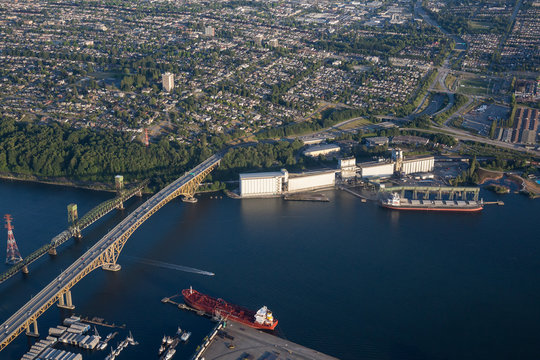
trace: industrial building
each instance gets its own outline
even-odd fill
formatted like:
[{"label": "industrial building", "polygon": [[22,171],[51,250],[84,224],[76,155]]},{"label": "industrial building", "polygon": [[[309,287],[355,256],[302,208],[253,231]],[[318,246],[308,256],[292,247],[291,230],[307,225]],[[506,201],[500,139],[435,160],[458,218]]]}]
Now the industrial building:
[{"label": "industrial building", "polygon": [[395,173],[401,173],[406,175],[416,173],[427,173],[433,171],[434,167],[434,156],[421,156],[415,157],[408,159],[403,159],[403,153],[401,149],[394,149],[392,152],[392,159],[395,163]]},{"label": "industrial building", "polygon": [[284,194],[311,190],[335,186],[335,175],[338,170],[331,170],[310,172],[298,174],[289,174],[284,168],[279,172],[268,172],[244,174],[240,174],[239,178],[240,184],[240,196],[244,198],[255,197],[265,197],[276,196]]},{"label": "industrial building", "polygon": [[360,170],[360,174],[362,178],[374,178],[391,177],[394,173],[395,166],[395,162],[389,161],[374,161],[372,162],[368,162],[360,163],[359,166]]},{"label": "industrial building", "polygon": [[335,186],[336,170],[332,170],[330,171],[323,171],[306,173],[298,174],[290,174],[286,188],[289,193],[295,192],[312,190],[327,187]]},{"label": "industrial building", "polygon": [[420,157],[404,160],[402,162],[400,172],[406,174],[420,173],[424,173],[433,171],[434,167],[434,156],[428,156],[426,157]]},{"label": "industrial building", "polygon": [[356,165],[356,160],[353,156],[349,158],[339,159],[339,167],[341,171],[341,178],[344,179],[348,179],[356,177],[356,175],[358,168]]},{"label": "industrial building", "polygon": [[381,146],[388,145],[389,139],[386,137],[371,137],[365,139],[367,146],[370,147]]},{"label": "industrial building", "polygon": [[268,172],[239,174],[240,190],[240,197],[246,197],[274,196],[282,194],[283,190],[283,184],[288,182],[288,174],[287,170],[283,169],[279,172]]},{"label": "industrial building", "polygon": [[323,155],[326,155],[339,152],[341,150],[340,146],[333,144],[319,144],[321,145],[316,145],[308,147],[307,149],[302,152],[306,156],[315,157]]}]

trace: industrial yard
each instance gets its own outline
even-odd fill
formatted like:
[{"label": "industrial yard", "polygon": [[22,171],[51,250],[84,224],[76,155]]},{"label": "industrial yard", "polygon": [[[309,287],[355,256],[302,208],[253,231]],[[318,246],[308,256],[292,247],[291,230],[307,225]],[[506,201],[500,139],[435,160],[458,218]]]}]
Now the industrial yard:
[{"label": "industrial yard", "polygon": [[290,359],[291,360],[337,360],[335,358],[267,333],[260,331],[235,323],[230,322],[221,330],[217,330],[215,334],[204,351],[198,355],[197,359],[201,359],[210,360],[214,359],[227,360],[251,359],[278,360]]}]

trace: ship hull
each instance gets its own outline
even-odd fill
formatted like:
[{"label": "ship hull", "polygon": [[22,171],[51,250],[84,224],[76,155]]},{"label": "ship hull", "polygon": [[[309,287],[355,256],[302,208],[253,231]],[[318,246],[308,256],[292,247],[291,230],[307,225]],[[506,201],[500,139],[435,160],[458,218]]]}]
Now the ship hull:
[{"label": "ship hull", "polygon": [[483,210],[483,206],[467,207],[444,207],[428,206],[424,207],[420,206],[404,206],[402,205],[398,206],[386,204],[381,204],[382,207],[395,210],[423,211],[435,211],[458,212],[478,212]]},{"label": "ship hull", "polygon": [[266,330],[274,330],[279,321],[275,320],[270,324],[259,324],[254,321],[255,312],[239,306],[228,303],[221,299],[216,299],[191,289],[185,289],[181,291],[186,304],[211,316],[220,315],[223,319],[237,322],[252,328]]}]

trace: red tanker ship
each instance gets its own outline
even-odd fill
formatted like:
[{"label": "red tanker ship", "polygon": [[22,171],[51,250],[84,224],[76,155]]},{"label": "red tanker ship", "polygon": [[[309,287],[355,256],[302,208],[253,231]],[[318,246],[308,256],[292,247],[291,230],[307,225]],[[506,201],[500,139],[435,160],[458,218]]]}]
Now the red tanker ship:
[{"label": "red tanker ship", "polygon": [[273,318],[272,313],[265,305],[256,312],[233,304],[228,303],[222,299],[217,299],[201,293],[195,290],[191,288],[182,290],[182,294],[186,303],[190,306],[198,310],[203,311],[209,315],[222,317],[223,319],[235,321],[253,328],[267,330],[274,330],[279,321]]}]

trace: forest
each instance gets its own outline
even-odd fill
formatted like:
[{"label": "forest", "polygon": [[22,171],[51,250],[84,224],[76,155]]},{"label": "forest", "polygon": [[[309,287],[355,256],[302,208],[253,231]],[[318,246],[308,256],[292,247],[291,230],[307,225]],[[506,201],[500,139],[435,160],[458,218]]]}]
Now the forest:
[{"label": "forest", "polygon": [[[123,174],[128,182],[133,182],[148,178],[152,179],[150,186],[154,191],[163,186],[227,145],[219,137],[208,139],[204,136],[194,145],[183,145],[163,140],[157,143],[152,143],[147,147],[138,141],[130,141],[131,135],[105,130],[75,129],[55,123],[49,124],[37,124],[16,122],[12,119],[0,118],[0,173],[21,178],[64,179],[88,182],[98,182],[112,183],[116,174]],[[258,144],[254,146],[233,148],[226,154],[218,171],[208,179],[228,180],[236,177],[238,171],[277,168],[297,165],[295,154],[303,145],[301,141]]]}]

